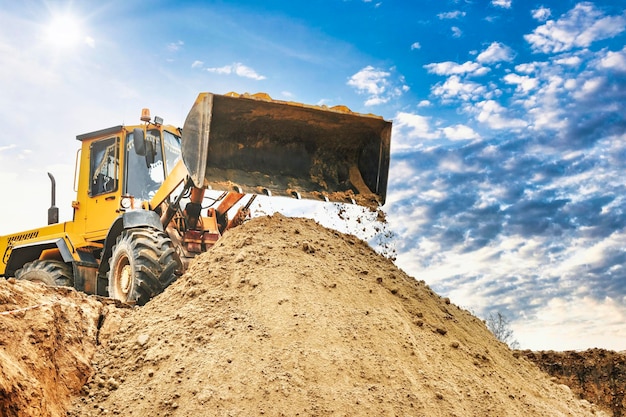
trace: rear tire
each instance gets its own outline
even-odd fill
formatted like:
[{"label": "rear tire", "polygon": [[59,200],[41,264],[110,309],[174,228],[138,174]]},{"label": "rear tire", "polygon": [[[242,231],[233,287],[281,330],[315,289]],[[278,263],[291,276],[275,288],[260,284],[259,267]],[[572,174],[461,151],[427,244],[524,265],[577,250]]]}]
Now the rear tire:
[{"label": "rear tire", "polygon": [[147,303],[150,299],[159,294],[176,279],[175,271],[179,268],[173,243],[165,233],[156,230],[145,228],[136,228],[123,231],[117,239],[109,262],[110,268],[108,275],[108,287],[109,297],[123,301],[143,305]]},{"label": "rear tire", "polygon": [[49,286],[62,286],[73,287],[74,285],[72,266],[61,261],[51,260],[36,260],[26,264],[14,274],[16,279],[42,283]]}]

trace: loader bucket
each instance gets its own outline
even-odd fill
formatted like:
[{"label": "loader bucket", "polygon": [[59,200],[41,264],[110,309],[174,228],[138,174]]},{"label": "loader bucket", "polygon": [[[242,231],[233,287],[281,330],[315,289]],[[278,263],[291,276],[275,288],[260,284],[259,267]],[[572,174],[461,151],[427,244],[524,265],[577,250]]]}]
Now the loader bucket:
[{"label": "loader bucket", "polygon": [[328,108],[274,100],[263,94],[251,95],[200,93],[184,123],[182,137],[182,158],[196,187],[244,193],[285,196],[327,201],[350,202],[369,207],[376,207],[385,203],[390,155],[391,123],[377,116],[354,113],[343,107]]}]

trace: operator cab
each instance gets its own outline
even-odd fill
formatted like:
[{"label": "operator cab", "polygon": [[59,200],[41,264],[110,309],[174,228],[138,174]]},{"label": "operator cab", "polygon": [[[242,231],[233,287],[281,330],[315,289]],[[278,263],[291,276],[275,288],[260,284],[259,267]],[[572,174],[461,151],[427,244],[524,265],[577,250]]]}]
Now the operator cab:
[{"label": "operator cab", "polygon": [[81,153],[87,157],[80,157],[80,172],[89,172],[88,176],[80,176],[77,191],[78,201],[72,202],[76,219],[82,218],[85,222],[85,231],[89,234],[100,235],[110,227],[114,217],[127,210],[142,207],[143,202],[149,202],[156,193],[181,157],[181,141],[180,130],[172,126],[163,125],[163,120],[158,117],[151,119],[148,110],[144,109],[141,120],[145,122],[144,125],[128,127],[121,125],[76,136],[83,144]]}]

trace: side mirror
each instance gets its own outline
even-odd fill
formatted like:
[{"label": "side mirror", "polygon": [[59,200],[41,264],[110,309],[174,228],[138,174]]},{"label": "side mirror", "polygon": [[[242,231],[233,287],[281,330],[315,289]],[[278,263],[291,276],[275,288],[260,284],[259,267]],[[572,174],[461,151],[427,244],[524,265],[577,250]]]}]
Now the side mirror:
[{"label": "side mirror", "polygon": [[140,156],[146,156],[146,148],[145,133],[143,129],[139,128],[135,128],[133,131],[133,141],[135,153]]}]

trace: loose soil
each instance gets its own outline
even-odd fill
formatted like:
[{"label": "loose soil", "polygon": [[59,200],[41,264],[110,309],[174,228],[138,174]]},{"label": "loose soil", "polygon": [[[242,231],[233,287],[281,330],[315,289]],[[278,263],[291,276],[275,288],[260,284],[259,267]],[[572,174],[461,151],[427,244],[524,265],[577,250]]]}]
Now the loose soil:
[{"label": "loose soil", "polygon": [[433,292],[424,282],[413,279],[357,238],[324,228],[312,220],[289,218],[278,215],[256,218],[230,231],[208,252],[196,258],[187,273],[143,307],[127,308],[104,299],[87,296],[70,289],[50,288],[16,280],[0,281],[0,416],[44,416],[330,416],[603,416],[610,415],[574,395],[568,386],[556,382],[534,364],[495,339],[482,321]]}]

